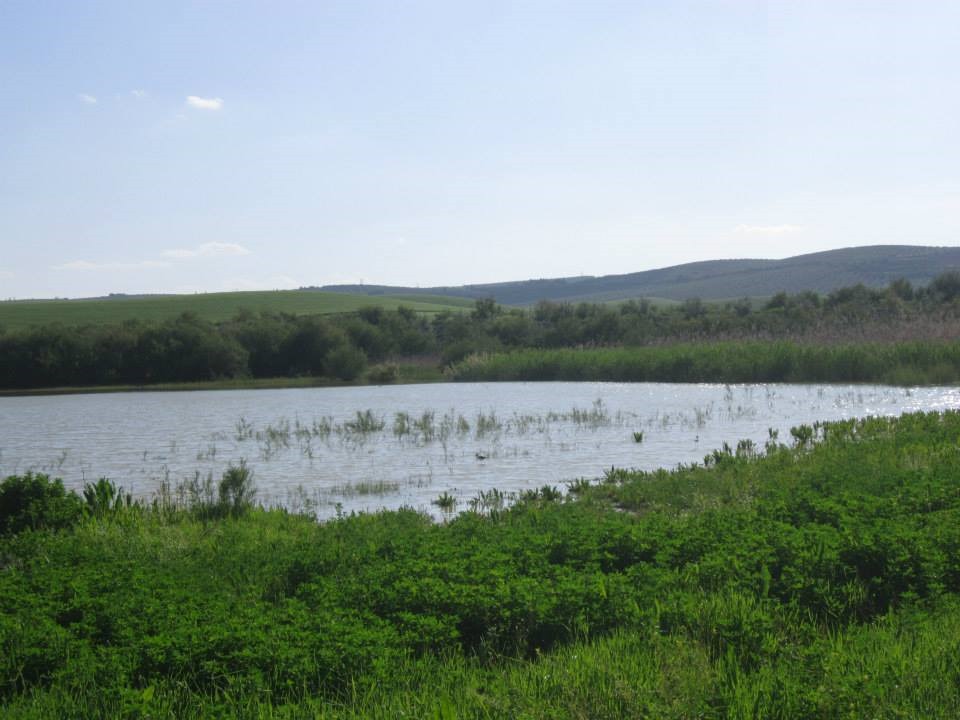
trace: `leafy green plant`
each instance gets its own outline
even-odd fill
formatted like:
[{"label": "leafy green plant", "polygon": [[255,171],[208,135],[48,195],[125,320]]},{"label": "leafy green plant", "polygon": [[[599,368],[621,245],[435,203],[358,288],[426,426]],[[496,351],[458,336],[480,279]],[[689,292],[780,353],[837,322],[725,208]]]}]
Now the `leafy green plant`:
[{"label": "leafy green plant", "polygon": [[455,510],[457,503],[456,497],[445,490],[444,492],[431,502],[445,513],[451,513]]},{"label": "leafy green plant", "polygon": [[244,459],[237,464],[230,464],[223,474],[218,486],[219,505],[229,514],[236,517],[245,513],[253,506],[257,490],[253,480],[253,472],[247,465]]},{"label": "leafy green plant", "polygon": [[83,489],[83,496],[85,504],[84,511],[89,516],[100,518],[116,514],[135,505],[131,493],[123,493],[123,488],[117,486],[107,478],[100,478],[94,483],[86,483]]},{"label": "leafy green plant", "polygon": [[21,475],[15,475],[5,478],[0,484],[0,535],[15,534],[28,529],[59,529],[71,526],[80,519],[83,509],[82,503],[75,493],[66,492],[61,479],[51,479],[48,475],[28,473]]}]

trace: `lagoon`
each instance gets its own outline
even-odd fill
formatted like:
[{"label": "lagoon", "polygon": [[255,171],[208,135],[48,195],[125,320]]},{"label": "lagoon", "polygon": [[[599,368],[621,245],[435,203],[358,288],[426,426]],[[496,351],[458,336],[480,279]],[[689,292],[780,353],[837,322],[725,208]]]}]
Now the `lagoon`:
[{"label": "lagoon", "polygon": [[960,387],[909,388],[868,385],[705,384],[541,382],[537,383],[469,383],[323,388],[103,394],[0,398],[0,477],[33,470],[59,477],[72,489],[105,475],[138,497],[150,500],[163,486],[172,491],[193,479],[218,476],[229,464],[244,461],[252,468],[260,502],[329,517],[344,512],[411,506],[438,514],[431,501],[445,493],[458,499],[457,509],[466,509],[477,494],[496,489],[507,496],[547,485],[563,488],[568,481],[599,478],[611,467],[651,469],[698,461],[717,447],[747,438],[761,448],[774,432],[781,442],[790,442],[789,428],[800,424],[873,415],[897,415],[909,411],[960,408]]}]

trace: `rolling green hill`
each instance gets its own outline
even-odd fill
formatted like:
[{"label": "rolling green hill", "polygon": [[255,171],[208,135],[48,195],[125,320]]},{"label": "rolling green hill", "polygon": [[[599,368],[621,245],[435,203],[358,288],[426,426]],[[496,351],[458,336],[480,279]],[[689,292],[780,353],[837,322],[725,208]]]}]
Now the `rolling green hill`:
[{"label": "rolling green hill", "polygon": [[960,247],[898,246],[893,245],[848,248],[802,255],[780,260],[756,259],[738,259],[705,261],[622,275],[588,276],[418,289],[389,286],[341,285],[318,288],[324,291],[381,295],[409,292],[418,292],[474,299],[492,297],[504,305],[530,305],[540,300],[601,302],[643,297],[679,300],[695,297],[707,300],[731,299],[745,297],[768,297],[782,291],[796,293],[809,290],[824,293],[861,283],[871,287],[884,287],[894,280],[904,277],[916,285],[926,285],[937,275],[950,270],[960,270]]},{"label": "rolling green hill", "polygon": [[362,307],[374,305],[390,309],[403,305],[419,312],[431,313],[449,309],[456,310],[472,306],[472,300],[421,294],[369,295],[292,290],[288,291],[255,291],[185,295],[117,296],[93,299],[8,301],[0,302],[0,326],[11,330],[56,322],[71,325],[94,323],[115,323],[130,320],[156,321],[175,317],[185,312],[193,312],[203,319],[214,321],[227,319],[243,309],[301,314],[328,314],[354,311]]}]

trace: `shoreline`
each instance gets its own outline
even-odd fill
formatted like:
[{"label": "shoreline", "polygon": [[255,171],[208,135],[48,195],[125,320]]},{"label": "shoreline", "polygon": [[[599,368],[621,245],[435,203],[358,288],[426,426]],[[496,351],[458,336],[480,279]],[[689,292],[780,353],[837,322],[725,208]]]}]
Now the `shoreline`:
[{"label": "shoreline", "polygon": [[352,381],[346,381],[323,377],[238,378],[231,379],[187,382],[170,382],[142,385],[128,384],[9,389],[0,389],[0,398],[13,397],[146,392],[169,392],[192,391],[281,389],[367,386],[380,385],[430,384],[450,381],[441,370],[419,365],[401,365],[399,379],[389,383],[376,383],[365,378]]}]

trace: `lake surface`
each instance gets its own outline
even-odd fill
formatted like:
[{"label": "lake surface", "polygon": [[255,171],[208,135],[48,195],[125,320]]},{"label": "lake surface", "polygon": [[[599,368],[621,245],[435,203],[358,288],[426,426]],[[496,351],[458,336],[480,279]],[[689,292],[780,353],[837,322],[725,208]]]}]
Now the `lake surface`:
[{"label": "lake surface", "polygon": [[63,478],[66,486],[80,489],[84,483],[105,475],[137,496],[150,499],[164,482],[173,487],[192,478],[218,477],[229,464],[244,460],[253,470],[260,501],[329,516],[344,511],[413,506],[438,514],[431,502],[444,492],[456,497],[461,510],[480,492],[494,488],[509,494],[577,479],[601,477],[610,466],[649,469],[697,461],[722,444],[749,438],[762,448],[772,427],[788,443],[790,427],[815,421],[960,407],[960,388],[903,388],[867,386],[563,383],[474,383],[295,389],[102,394],[0,398],[0,477],[32,470]]}]

